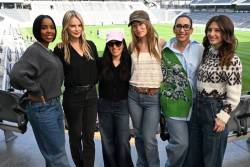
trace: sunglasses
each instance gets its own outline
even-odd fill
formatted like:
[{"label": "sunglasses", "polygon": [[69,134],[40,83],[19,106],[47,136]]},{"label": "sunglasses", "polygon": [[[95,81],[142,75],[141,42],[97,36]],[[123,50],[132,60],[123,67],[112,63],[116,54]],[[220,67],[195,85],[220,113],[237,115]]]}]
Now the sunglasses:
[{"label": "sunglasses", "polygon": [[115,44],[116,47],[120,47],[122,45],[122,41],[111,41],[107,43],[108,48],[109,47],[113,47]]},{"label": "sunglasses", "polygon": [[176,26],[175,24],[175,29],[179,30],[183,29],[182,28],[186,31],[190,30],[192,27],[192,26],[188,24],[180,25],[182,24],[177,24]]}]

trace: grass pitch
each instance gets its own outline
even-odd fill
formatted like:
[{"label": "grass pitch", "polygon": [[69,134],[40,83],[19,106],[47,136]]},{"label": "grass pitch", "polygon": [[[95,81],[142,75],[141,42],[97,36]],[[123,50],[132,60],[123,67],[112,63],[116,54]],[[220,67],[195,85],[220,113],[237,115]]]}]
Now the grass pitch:
[{"label": "grass pitch", "polygon": [[[242,93],[247,93],[245,92],[250,91],[250,36],[250,31],[244,31],[236,30],[236,36],[238,40],[238,44],[237,53],[239,56],[243,65],[243,84]],[[102,52],[103,52],[105,44],[105,35],[108,30],[114,28],[123,30],[125,34],[125,37],[127,44],[131,41],[130,29],[131,28],[126,25],[111,25],[107,26],[85,26],[85,31],[87,39],[92,40],[96,44],[99,55],[100,56],[102,56]],[[156,24],[154,26],[160,38],[162,38],[166,40],[168,40],[174,36],[172,28],[173,25],[167,24]],[[199,42],[201,42],[204,36],[204,27],[198,26],[194,26],[194,30],[193,34],[191,38],[198,41]],[[54,43],[50,45],[50,49],[51,47],[53,49],[56,44],[57,43],[61,41],[61,27],[57,27],[57,37]],[[32,29],[30,28],[25,28],[21,30],[24,37],[24,38],[28,36],[32,36]]]}]

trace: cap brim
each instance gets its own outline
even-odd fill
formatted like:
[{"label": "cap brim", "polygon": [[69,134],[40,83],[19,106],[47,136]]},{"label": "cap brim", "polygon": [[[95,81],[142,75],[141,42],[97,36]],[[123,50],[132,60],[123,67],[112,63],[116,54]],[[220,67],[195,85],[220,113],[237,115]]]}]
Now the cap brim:
[{"label": "cap brim", "polygon": [[147,20],[145,19],[137,18],[139,19],[134,19],[129,22],[128,27],[132,25],[133,22],[142,22]]},{"label": "cap brim", "polygon": [[117,39],[112,38],[110,39],[109,39],[105,42],[107,43],[111,41],[118,41],[122,42],[123,40],[124,39],[119,39],[115,38]]}]

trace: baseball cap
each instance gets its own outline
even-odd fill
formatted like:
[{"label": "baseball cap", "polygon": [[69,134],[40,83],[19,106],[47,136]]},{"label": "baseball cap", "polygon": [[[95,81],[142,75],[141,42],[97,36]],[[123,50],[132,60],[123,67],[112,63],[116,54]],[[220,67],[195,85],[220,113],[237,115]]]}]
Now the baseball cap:
[{"label": "baseball cap", "polygon": [[114,40],[119,41],[123,41],[124,37],[124,35],[122,31],[120,30],[113,29],[113,30],[108,31],[108,33],[106,35],[106,43],[108,43],[110,41]]},{"label": "baseball cap", "polygon": [[129,21],[128,27],[129,26],[135,21],[141,21],[139,22],[144,21],[150,21],[150,20],[149,16],[147,12],[143,10],[138,10],[134,11],[134,12],[130,14]]}]

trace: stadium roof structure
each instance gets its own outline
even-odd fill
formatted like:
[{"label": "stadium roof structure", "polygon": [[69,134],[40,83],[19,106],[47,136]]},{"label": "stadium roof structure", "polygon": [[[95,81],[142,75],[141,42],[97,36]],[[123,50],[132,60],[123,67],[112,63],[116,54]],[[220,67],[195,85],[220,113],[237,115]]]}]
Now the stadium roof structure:
[{"label": "stadium roof structure", "polygon": [[239,6],[241,6],[250,5],[250,0],[239,0],[235,2],[237,3],[236,4]]},{"label": "stadium roof structure", "polygon": [[249,12],[250,10],[250,0],[193,0],[190,4],[190,8],[193,10],[209,10],[211,11],[213,9],[217,11],[219,10],[230,11],[231,9],[231,12],[240,11],[244,11]]},{"label": "stadium roof structure", "polygon": [[23,0],[0,0],[0,3],[23,3],[25,1]]},{"label": "stadium roof structure", "polygon": [[231,5],[236,1],[238,0],[193,0],[190,5],[193,6],[198,6],[211,5],[220,6],[227,5]]}]

